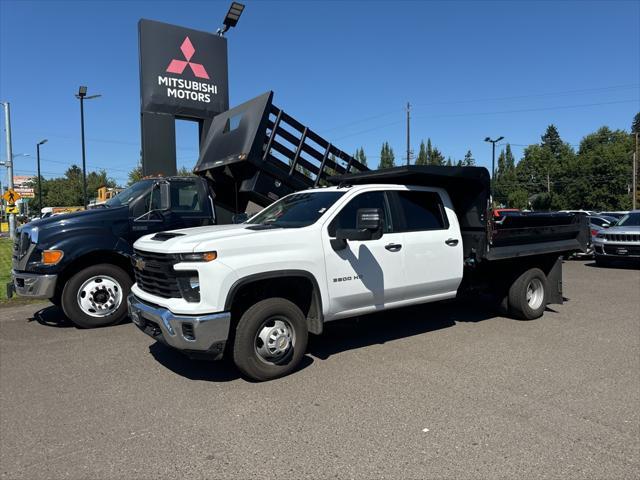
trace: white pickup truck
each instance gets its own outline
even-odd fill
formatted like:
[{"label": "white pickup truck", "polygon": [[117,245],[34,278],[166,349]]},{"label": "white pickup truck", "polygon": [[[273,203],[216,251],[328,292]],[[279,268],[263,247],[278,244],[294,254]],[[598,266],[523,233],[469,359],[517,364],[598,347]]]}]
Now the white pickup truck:
[{"label": "white pickup truck", "polygon": [[562,303],[560,254],[585,248],[588,230],[577,215],[531,216],[526,226],[521,223],[509,229],[506,221],[496,229],[487,210],[488,176],[484,168],[446,169],[434,175],[434,169],[403,168],[347,176],[342,185],[297,192],[282,198],[242,224],[182,229],[143,237],[134,244],[136,280],[129,300],[129,312],[135,324],[148,335],[193,357],[219,358],[225,353],[233,356],[235,364],[248,378],[265,381],[292,372],[305,353],[308,333],[321,334],[325,322],[400,307],[454,298],[462,291],[487,290],[497,294],[515,318],[530,319],[540,317],[548,303]]}]

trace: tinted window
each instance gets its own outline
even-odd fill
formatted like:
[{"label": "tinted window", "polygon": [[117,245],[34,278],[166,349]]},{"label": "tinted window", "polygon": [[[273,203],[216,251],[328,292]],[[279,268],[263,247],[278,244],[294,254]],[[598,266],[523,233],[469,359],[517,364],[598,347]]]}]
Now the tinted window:
[{"label": "tinted window", "polygon": [[287,196],[273,204],[247,221],[250,224],[270,225],[275,227],[290,228],[298,228],[307,226],[316,222],[345,192],[331,191],[327,192],[299,193]]},{"label": "tinted window", "polygon": [[202,212],[201,198],[198,192],[198,187],[195,181],[171,181],[171,210],[182,211]]},{"label": "tinted window", "polygon": [[356,222],[357,210],[363,208],[378,208],[382,210],[383,214],[384,233],[392,232],[392,228],[388,205],[386,201],[386,196],[384,192],[380,191],[377,192],[367,192],[359,195],[349,201],[331,223],[328,230],[330,236],[335,236],[335,232],[337,228],[344,229],[356,229]]},{"label": "tinted window", "polygon": [[448,224],[441,199],[437,193],[422,191],[398,191],[397,193],[402,214],[404,218],[403,231],[412,231],[442,229],[448,228]]}]

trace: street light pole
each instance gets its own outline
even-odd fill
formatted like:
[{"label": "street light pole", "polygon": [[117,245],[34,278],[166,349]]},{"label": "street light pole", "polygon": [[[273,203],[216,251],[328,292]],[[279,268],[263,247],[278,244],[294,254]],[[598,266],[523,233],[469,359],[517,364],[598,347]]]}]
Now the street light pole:
[{"label": "street light pole", "polygon": [[500,141],[504,139],[504,138],[505,137],[501,136],[498,138],[493,140],[489,137],[485,137],[485,142],[489,142],[492,143],[492,165],[491,186],[491,193],[492,199],[494,194],[495,172],[495,144]]},{"label": "street light pole", "polygon": [[[4,108],[5,116],[6,147],[7,154],[6,167],[7,168],[8,184],[9,189],[13,190],[14,186],[13,169],[13,160],[11,136],[10,110],[10,106],[9,102],[3,102],[2,104]],[[15,237],[15,214],[11,213],[9,216],[9,234],[12,241]]]},{"label": "street light pole", "polygon": [[87,100],[97,98],[102,95],[97,95],[87,96],[87,86],[80,86],[79,89],[78,94],[75,95],[80,101],[81,129],[81,137],[82,159],[83,183],[83,201],[84,209],[86,210],[88,205],[87,194],[86,163],[85,143],[84,122],[84,100],[87,99]]},{"label": "street light pole", "polygon": [[43,139],[43,140],[37,143],[37,165],[38,187],[38,209],[39,215],[42,215],[42,194],[41,183],[40,160],[40,146],[47,142],[47,139]]}]

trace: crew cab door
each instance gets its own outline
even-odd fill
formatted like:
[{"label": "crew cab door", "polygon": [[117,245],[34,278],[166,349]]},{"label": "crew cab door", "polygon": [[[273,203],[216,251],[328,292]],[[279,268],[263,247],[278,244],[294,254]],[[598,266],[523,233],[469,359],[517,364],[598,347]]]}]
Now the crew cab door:
[{"label": "crew cab door", "polygon": [[419,187],[390,192],[396,222],[395,229],[403,234],[403,242],[405,282],[404,294],[406,299],[423,300],[454,297],[463,275],[463,250],[461,234],[457,218],[448,197],[445,193]]},{"label": "crew cab door", "polygon": [[[401,299],[404,280],[404,265],[401,233],[395,233],[387,193],[381,190],[360,193],[349,201],[322,229],[323,243],[330,307],[333,318],[374,311]],[[335,236],[336,229],[355,229],[357,211],[363,208],[374,208],[381,209],[383,213],[383,235],[379,239],[360,241],[348,240],[344,249],[335,250],[330,243]]]},{"label": "crew cab door", "polygon": [[207,225],[213,223],[213,215],[207,190],[202,179],[195,177],[188,177],[164,181],[168,187],[168,198],[166,202],[167,208],[162,208],[162,193],[158,183],[150,191],[131,205],[131,235],[133,240],[147,234],[169,230]]}]

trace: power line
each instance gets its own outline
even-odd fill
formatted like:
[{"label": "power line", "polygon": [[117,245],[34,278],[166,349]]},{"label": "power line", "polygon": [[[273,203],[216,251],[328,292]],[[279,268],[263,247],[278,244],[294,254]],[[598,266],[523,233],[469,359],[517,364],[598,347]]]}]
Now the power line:
[{"label": "power line", "polygon": [[454,114],[426,115],[417,115],[414,117],[427,118],[438,118],[449,117],[470,116],[502,114],[519,113],[539,111],[558,110],[574,108],[581,108],[586,107],[608,105],[635,102],[640,102],[640,99],[637,98],[633,99],[629,99],[606,102],[601,102],[585,104],[564,105],[549,107],[543,107],[497,111],[485,112],[478,112]]},{"label": "power line", "polygon": [[532,94],[490,98],[467,100],[450,101],[415,104],[415,106],[423,106],[446,105],[468,103],[490,102],[506,100],[512,100],[530,98],[536,98],[554,96],[559,96],[584,93],[592,93],[612,90],[638,88],[640,85],[639,83],[634,83],[605,87],[598,87],[586,89],[571,90],[556,92]]},{"label": "power line", "polygon": [[[579,94],[596,93],[611,90],[637,88],[640,84],[634,83],[632,84],[626,84],[602,87],[596,87],[592,88],[543,93],[521,95],[478,99],[459,100],[436,102],[430,102],[415,104],[412,106],[419,106],[451,105],[469,103],[492,102],[496,101],[546,97]],[[325,133],[331,131],[343,129],[351,126],[371,120],[397,114],[404,110],[400,109],[396,109],[369,116],[344,124],[319,131]]]}]

